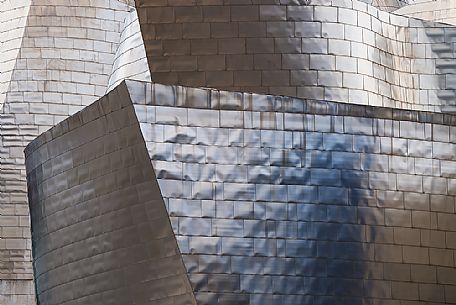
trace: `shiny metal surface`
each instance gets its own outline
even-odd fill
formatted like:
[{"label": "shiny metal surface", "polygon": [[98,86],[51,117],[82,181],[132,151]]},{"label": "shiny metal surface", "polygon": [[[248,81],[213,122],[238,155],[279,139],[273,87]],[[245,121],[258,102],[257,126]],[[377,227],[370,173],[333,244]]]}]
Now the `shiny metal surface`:
[{"label": "shiny metal surface", "polygon": [[30,145],[27,152],[27,174],[31,212],[34,265],[38,304],[183,304],[196,304],[192,292],[162,197],[140,131],[125,85],[121,85],[105,97],[55,127],[50,131],[41,136]]},{"label": "shiny metal surface", "polygon": [[[265,93],[355,104],[441,112],[454,112],[453,26],[427,22],[383,12],[402,5],[394,0],[371,1],[375,7],[356,1],[253,1],[209,1],[197,2],[137,0],[138,25],[134,0],[0,1],[0,261],[0,305],[33,305],[30,237],[23,148],[38,135],[88,105],[127,78],[159,81],[163,83],[210,87],[257,93],[248,94],[154,85],[153,90],[129,84],[130,93],[136,97],[135,110],[159,179],[173,227],[200,303],[280,303],[321,304],[325,303],[420,304],[456,303],[454,293],[454,171],[454,117],[426,113],[394,111],[390,109],[336,105],[332,103],[259,95]],[[71,299],[68,290],[57,287],[58,292],[45,302],[60,302],[62,298]],[[444,14],[431,19],[449,21],[452,13],[451,2]],[[93,170],[76,173],[83,180],[94,175]],[[156,108],[142,107],[154,99]],[[372,277],[379,267],[384,277]],[[78,303],[102,302],[89,298]],[[434,11],[444,7],[435,1]],[[68,166],[63,156],[56,161]],[[396,267],[402,275],[391,276]],[[354,256],[356,264],[346,267]],[[82,192],[91,197],[91,189]],[[58,180],[55,187],[65,187]],[[66,178],[74,182],[75,174]],[[146,56],[152,69],[149,73]]]},{"label": "shiny metal surface", "polygon": [[130,0],[64,1],[16,0],[12,1],[0,0],[0,268],[0,305],[30,305],[35,304],[30,233],[30,226],[23,150],[28,143],[40,134],[105,94],[108,88],[110,77],[113,85],[118,79],[135,75],[137,79],[150,80],[150,78],[138,78],[138,73],[150,74],[146,63],[141,64],[142,70],[135,68],[132,74],[131,67],[138,64],[146,56],[141,41],[136,13],[132,6],[135,2]]},{"label": "shiny metal surface", "polygon": [[399,9],[406,6],[414,4],[414,3],[418,1],[410,0],[412,1],[406,0],[407,1],[399,0],[364,0],[362,1],[380,9],[389,12],[394,12]]},{"label": "shiny metal surface", "polygon": [[113,89],[124,79],[132,79],[142,81],[151,81],[150,71],[149,70],[144,45],[141,34],[140,27],[136,10],[133,5],[124,20],[124,27],[121,34],[119,46],[118,46],[113,64],[112,71],[109,78],[107,92]]},{"label": "shiny metal surface", "polygon": [[[127,81],[116,89],[124,109],[135,109],[128,115],[113,114],[113,120],[98,113],[117,106],[113,93],[91,106],[80,115],[70,118],[32,142],[27,149],[27,171],[55,176],[49,180],[31,174],[31,207],[55,203],[54,210],[69,205],[75,209],[66,217],[46,218],[49,226],[65,226],[78,220],[82,206],[71,206],[72,197],[61,201],[38,201],[48,194],[71,191],[70,185],[85,186],[86,180],[103,168],[107,171],[116,164],[128,164],[128,159],[113,156],[102,162],[91,162],[77,153],[78,164],[91,168],[88,172],[71,169],[77,166],[68,147],[62,144],[68,142],[75,146],[85,137],[88,157],[105,156],[104,149],[116,147],[131,151],[138,140],[142,143],[134,155],[141,166],[131,165],[136,177],[149,161],[136,157],[148,152],[178,245],[198,304],[453,304],[456,285],[455,251],[456,247],[455,180],[455,116],[264,95],[230,92]],[[129,124],[140,127],[142,138],[119,132],[102,144],[94,130],[119,130]],[[98,183],[74,198],[87,197],[93,208],[107,204],[93,193],[106,187],[105,183]],[[37,252],[48,244],[34,236],[48,227],[33,218],[34,244]],[[106,122],[106,126],[87,123],[92,133],[70,131],[72,124],[93,120]],[[61,278],[52,272],[42,282],[38,281],[38,290]],[[48,255],[49,266],[36,261],[36,267],[46,274],[57,261]],[[147,175],[144,185],[150,190],[155,180]],[[61,177],[73,183],[49,183]],[[135,196],[137,191],[125,189],[125,196]],[[33,217],[48,209],[32,209]],[[60,255],[74,255],[63,247]],[[88,233],[96,228],[96,224],[89,226]],[[48,154],[56,154],[62,158],[51,158]],[[71,225],[66,233],[73,236]],[[43,185],[35,191],[33,185]]]},{"label": "shiny metal surface", "polygon": [[0,108],[1,108],[6,98],[6,93],[8,90],[15,64],[15,60],[19,52],[22,41],[23,33],[25,26],[30,5],[31,0],[18,0],[13,3],[9,1],[0,1],[0,19],[2,26],[0,30],[0,51],[2,55],[0,62]]},{"label": "shiny metal surface", "polygon": [[[342,1],[312,0],[309,6],[305,1],[228,1],[190,2],[157,2],[153,0],[144,0],[136,2],[149,64],[155,82],[196,87],[210,87],[226,90],[273,94],[377,106],[441,112],[455,112],[454,91],[455,70],[452,63],[455,57],[453,45],[454,27],[396,15],[358,1]],[[380,7],[394,7],[394,1],[372,1]],[[447,5],[452,8],[455,4],[451,3]]]}]

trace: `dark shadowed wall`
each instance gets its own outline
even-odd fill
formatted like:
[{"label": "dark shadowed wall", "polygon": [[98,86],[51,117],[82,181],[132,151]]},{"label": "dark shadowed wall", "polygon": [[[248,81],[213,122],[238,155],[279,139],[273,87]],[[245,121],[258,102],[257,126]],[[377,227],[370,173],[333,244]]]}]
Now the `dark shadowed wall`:
[{"label": "dark shadowed wall", "polygon": [[37,297],[39,305],[83,304],[163,304],[167,302],[182,305],[191,305],[195,302],[178,247],[139,128],[125,84],[121,85],[107,96],[66,120],[38,138],[28,147],[27,154],[28,182],[31,213],[34,265]]}]

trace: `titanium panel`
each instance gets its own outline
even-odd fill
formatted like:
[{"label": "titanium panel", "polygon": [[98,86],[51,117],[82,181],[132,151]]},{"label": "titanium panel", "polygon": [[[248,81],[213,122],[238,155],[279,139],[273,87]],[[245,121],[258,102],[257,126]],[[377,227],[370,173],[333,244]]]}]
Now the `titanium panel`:
[{"label": "titanium panel", "polygon": [[168,216],[125,84],[122,84],[106,96],[37,138],[27,149],[27,175],[31,213],[35,279],[38,304],[44,305],[77,303],[82,304],[196,304],[192,292]]},{"label": "titanium panel", "polygon": [[[146,57],[144,47],[140,53],[142,42],[139,31],[134,8],[134,1],[129,0],[73,1],[6,1],[0,0],[0,205],[0,303],[6,305],[30,305],[35,303],[33,292],[33,278],[29,212],[28,207],[25,168],[23,150],[27,144],[41,133],[83,108],[105,94],[110,76],[113,82],[117,78],[131,76],[140,72],[136,67],[133,74],[129,69]],[[137,48],[131,49],[125,48],[125,42],[130,43],[132,40],[137,44]],[[146,64],[142,64],[142,72],[149,74]],[[138,78],[150,81],[150,78]]]},{"label": "titanium panel", "polygon": [[[163,195],[168,204],[168,209],[198,304],[224,304],[226,298],[238,304],[328,304],[389,304],[413,302],[420,304],[452,304],[455,300],[441,291],[456,289],[453,285],[455,249],[443,236],[453,236],[455,215],[455,195],[451,178],[454,170],[447,162],[453,162],[456,142],[451,140],[456,121],[454,116],[375,107],[360,106],[245,93],[235,93],[127,81],[137,114],[138,118]],[[421,268],[438,275],[435,279],[410,272]],[[441,265],[447,265],[451,280],[440,281]],[[185,147],[185,151],[201,151],[199,159],[185,157],[180,153]],[[176,107],[175,117],[170,116],[170,107]],[[160,129],[162,136],[147,131]],[[166,152],[156,148],[166,144]],[[195,103],[196,98],[204,99],[204,103]]]},{"label": "titanium panel", "polygon": [[[101,152],[102,138],[92,139],[82,171],[67,170],[74,165],[67,147],[86,135],[78,134],[68,143],[49,144],[48,156],[58,151],[64,152],[42,166],[42,174],[52,177],[41,184],[46,192],[71,192],[71,196],[50,195],[64,207],[76,200],[95,201],[94,194],[121,182],[130,183],[149,179],[133,164],[139,151],[126,157],[98,158],[124,140],[130,152],[130,138],[115,126],[139,123],[172,224],[163,216],[154,224],[172,240],[176,236],[196,298],[203,304],[330,304],[455,304],[455,159],[455,117],[436,113],[394,110],[390,108],[454,112],[454,27],[387,13],[357,1],[281,1],[244,3],[229,1],[197,2],[137,0],[141,32],[132,0],[79,1],[47,3],[38,0],[12,3],[0,0],[1,41],[0,78],[0,295],[0,304],[31,304],[31,249],[25,181],[23,147],[39,134],[86,106],[128,77],[150,81],[147,56],[155,81],[249,92],[257,94],[135,83],[128,83],[137,119],[127,118],[116,111],[106,125],[119,139],[106,141]],[[100,292],[120,283],[113,276],[103,285],[92,285],[109,274],[115,260],[128,264],[127,257],[104,260],[104,256],[91,255],[88,265],[63,264],[57,250],[49,256],[37,246],[39,257],[35,262],[39,295],[44,303],[109,303],[113,294]],[[130,288],[128,303],[159,297],[160,302],[195,302],[186,281],[184,297],[170,298],[160,286]],[[134,217],[140,221],[145,217],[133,207],[128,215],[112,211],[100,229],[128,226]],[[48,229],[60,228],[66,222],[85,220],[86,212],[78,204],[75,214],[67,215],[62,210],[49,215]],[[64,238],[84,238],[89,251],[82,254],[80,249],[64,249],[70,257],[95,253],[101,246],[89,235],[99,231],[83,226],[80,237],[70,234]],[[117,162],[129,170],[108,179],[98,188],[85,187],[100,173],[116,167]],[[434,1],[432,20],[451,22],[452,7]],[[187,279],[175,247],[175,256],[159,267],[178,268],[178,278]],[[145,268],[127,270],[122,279],[140,280]],[[128,203],[138,201],[139,188],[124,191]],[[373,5],[388,10],[400,3],[374,0]],[[179,282],[166,281],[167,288],[179,292]],[[143,230],[128,239],[129,243],[143,240]],[[87,123],[94,135],[105,126]],[[100,271],[97,275],[83,282],[77,277]],[[146,278],[157,276],[163,270],[155,267]],[[48,136],[61,135],[58,124]],[[276,95],[288,95],[307,99],[287,98]],[[90,287],[83,292],[71,287]],[[77,266],[71,273],[59,272]],[[151,198],[159,191],[155,184]]]},{"label": "titanium panel", "polygon": [[[441,112],[455,112],[454,93],[455,86],[454,51],[454,27],[446,24],[434,23],[394,14],[378,9],[374,5],[388,10],[401,7],[402,1],[351,1],[328,1],[324,0],[304,1],[217,1],[184,3],[179,1],[158,2],[153,0],[143,0],[136,3],[149,65],[155,82],[196,87],[208,87],[233,91],[262,93],[385,107]],[[446,6],[445,14],[451,14],[453,3],[430,2],[422,5],[431,6],[437,17]],[[405,10],[414,9],[412,5],[401,9]],[[435,20],[445,21],[443,17]]]},{"label": "titanium panel", "polygon": [[13,3],[9,1],[0,1],[0,20],[2,27],[0,30],[0,51],[2,55],[0,62],[0,109],[1,109],[6,98],[6,93],[10,84],[11,78],[15,65],[17,56],[20,50],[24,30],[30,6],[30,0],[20,0]]},{"label": "titanium panel", "polygon": [[[455,176],[454,137],[456,118],[449,115],[244,93],[238,93],[127,81],[98,102],[46,132],[27,147],[27,158],[37,292],[42,304],[57,304],[74,299],[91,303],[121,293],[127,302],[164,297],[161,290],[167,288],[185,294],[179,301],[210,305],[234,303],[239,304],[382,304],[455,304],[451,292],[455,288]],[[148,249],[170,249],[172,260],[167,264],[155,256],[138,258],[148,241],[156,246]],[[122,286],[114,274],[119,263],[124,264],[122,276],[133,281],[152,279],[151,285]],[[159,267],[176,268],[171,274],[181,280],[154,285],[164,271]],[[432,146],[432,154],[409,154],[411,146]],[[122,256],[114,256],[116,246],[126,245]],[[151,268],[130,263],[146,259]],[[284,117],[293,117],[293,122],[285,124]],[[409,132],[428,128],[434,132]],[[223,122],[226,117],[243,119]],[[138,293],[143,287],[149,294]],[[147,231],[142,225],[156,228]]]},{"label": "titanium panel", "polygon": [[431,2],[427,1],[420,1],[398,9],[394,13],[396,14],[432,21],[442,22],[455,25],[456,23],[456,10],[453,4],[449,1],[435,1]]},{"label": "titanium panel", "polygon": [[113,89],[124,79],[132,79],[142,81],[151,81],[150,70],[149,72],[146,54],[138,20],[137,12],[133,4],[125,18],[122,32],[121,33],[119,45],[116,52],[111,73],[109,77],[107,92]]}]

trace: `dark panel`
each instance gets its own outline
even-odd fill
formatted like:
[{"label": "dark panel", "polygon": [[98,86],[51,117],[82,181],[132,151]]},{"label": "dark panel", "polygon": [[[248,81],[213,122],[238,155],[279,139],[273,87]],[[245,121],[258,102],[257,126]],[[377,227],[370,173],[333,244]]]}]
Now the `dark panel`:
[{"label": "dark panel", "polygon": [[126,87],[122,84],[108,95],[42,135],[28,146],[26,162],[31,213],[35,279],[38,301],[40,305],[63,304],[183,304],[195,304],[193,296],[178,247],[171,226]]}]

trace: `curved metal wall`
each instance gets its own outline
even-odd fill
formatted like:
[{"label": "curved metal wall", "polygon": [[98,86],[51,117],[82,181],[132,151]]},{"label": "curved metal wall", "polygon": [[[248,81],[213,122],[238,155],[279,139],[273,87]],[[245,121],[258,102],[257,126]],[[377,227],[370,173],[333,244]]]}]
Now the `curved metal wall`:
[{"label": "curved metal wall", "polygon": [[30,0],[22,0],[18,1],[14,1],[14,6],[11,1],[0,1],[0,21],[2,25],[0,32],[0,50],[2,55],[0,59],[0,109],[2,108],[10,82],[12,73],[15,66],[17,56],[19,52],[22,41],[23,34],[30,5]]},{"label": "curved metal wall", "polygon": [[131,91],[139,95],[133,98],[141,127],[185,262],[199,304],[317,304],[413,304],[454,304],[456,300],[456,216],[455,212],[456,178],[456,117],[437,114],[303,100],[281,97],[136,83],[128,83]]},{"label": "curved metal wall", "polygon": [[[229,305],[302,304],[436,305],[456,303],[456,181],[456,123],[455,116],[415,111],[455,112],[454,27],[393,15],[357,1],[288,1],[172,1],[136,0],[140,23],[153,80],[167,83],[257,92],[253,94],[129,82],[98,102],[55,127],[28,147],[29,190],[33,219],[35,272],[39,304],[153,303]],[[146,65],[132,0],[80,1],[51,4],[33,0],[20,50],[0,119],[0,164],[1,234],[8,240],[0,241],[8,276],[30,278],[27,210],[20,204],[25,202],[22,148],[39,133],[57,123],[114,87],[123,78],[138,73],[147,78]],[[263,95],[259,93],[283,94],[309,99]],[[158,179],[152,174],[146,147]],[[152,207],[155,213],[142,213]]]},{"label": "curved metal wall", "polygon": [[27,152],[27,174],[32,223],[32,233],[35,277],[38,305],[84,304],[163,304],[190,305],[195,303],[183,263],[153,171],[127,90],[123,84],[103,98],[42,135],[29,146]]},{"label": "curved metal wall", "polygon": [[260,93],[265,93],[379,106],[449,112],[455,111],[455,70],[452,63],[455,57],[453,46],[456,29],[447,25],[426,22],[388,13],[358,1],[313,1],[307,6],[297,1],[272,1],[262,4],[258,2],[211,2],[184,4],[178,1],[160,3],[152,0],[144,0],[137,3],[142,32],[146,47],[149,64],[155,82]]},{"label": "curved metal wall", "polygon": [[[456,219],[455,208],[456,186],[456,117],[446,115],[271,96],[169,86],[129,81],[124,85],[79,114],[61,123],[30,144],[27,150],[27,167],[30,189],[35,265],[41,305],[58,304],[81,297],[68,293],[67,286],[103,288],[104,271],[117,260],[129,266],[127,256],[104,256],[98,261],[97,251],[127,236],[116,230],[104,235],[98,224],[115,223],[122,227],[142,223],[164,229],[169,218],[178,243],[197,303],[201,304],[454,304],[456,300]],[[157,222],[133,212],[138,197],[163,199],[169,214],[156,213],[167,222]],[[128,241],[155,239],[153,234],[143,235],[140,230],[128,236]],[[105,207],[117,206],[116,202],[132,213],[103,213]],[[158,181],[156,188],[154,175],[148,173],[147,149]],[[148,277],[161,274],[155,269],[147,269]],[[83,275],[90,275],[90,281],[79,281]],[[157,286],[150,286],[148,292],[155,294]],[[124,254],[139,252],[130,247]],[[152,192],[149,196],[142,196],[142,190]]]},{"label": "curved metal wall", "polygon": [[[132,1],[105,0],[97,1],[84,1],[0,0],[0,197],[0,305],[17,305],[34,304],[32,259],[30,233],[30,226],[23,150],[28,143],[40,134],[105,94],[113,68],[116,52],[119,45],[126,18],[130,14]],[[17,291],[17,295],[11,294],[12,290]]]},{"label": "curved metal wall", "polygon": [[405,6],[410,5],[409,2],[413,3],[412,1],[394,0],[361,0],[361,1],[378,8],[378,9],[390,12],[393,12],[400,8]]},{"label": "curved metal wall", "polygon": [[132,8],[131,9],[124,22],[124,27],[121,34],[119,45],[117,49],[113,65],[112,71],[109,78],[107,92],[113,89],[125,79],[132,79],[140,81],[151,81],[151,77],[147,61],[146,53],[140,29],[140,27],[136,9]]}]

